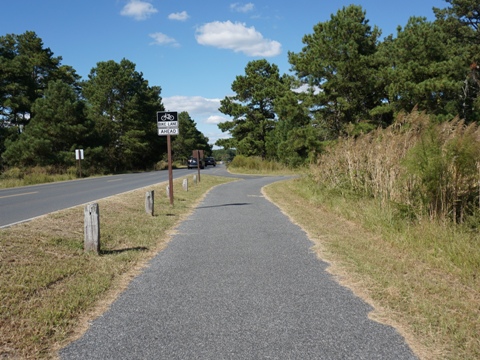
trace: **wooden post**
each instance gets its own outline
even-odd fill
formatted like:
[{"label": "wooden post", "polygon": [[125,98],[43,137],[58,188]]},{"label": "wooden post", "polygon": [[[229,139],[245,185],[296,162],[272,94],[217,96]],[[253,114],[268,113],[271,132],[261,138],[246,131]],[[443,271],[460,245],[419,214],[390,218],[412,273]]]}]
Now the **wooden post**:
[{"label": "wooden post", "polygon": [[202,181],[201,180],[200,175],[200,150],[196,150],[197,154],[197,162],[198,178],[198,182]]},{"label": "wooden post", "polygon": [[170,205],[174,205],[173,188],[173,169],[172,165],[171,142],[171,137],[169,133],[167,136],[167,149],[168,155],[167,153],[168,159],[168,165],[169,181],[169,185],[168,190],[169,188],[169,194],[168,194],[170,201]]},{"label": "wooden post", "polygon": [[193,175],[193,183],[196,184],[197,184],[197,176],[195,175]]},{"label": "wooden post", "polygon": [[147,191],[145,195],[145,208],[146,212],[152,216],[154,216],[154,192],[153,190],[151,191]]},{"label": "wooden post", "polygon": [[169,197],[170,197],[170,187],[168,184],[166,187],[166,196]]},{"label": "wooden post", "polygon": [[91,204],[87,204],[84,209],[84,251],[94,251],[98,254],[100,251],[100,234],[99,211],[99,207],[97,203],[93,203]]},{"label": "wooden post", "polygon": [[186,191],[188,191],[188,179],[183,179],[183,183],[182,186],[183,184],[183,189]]}]

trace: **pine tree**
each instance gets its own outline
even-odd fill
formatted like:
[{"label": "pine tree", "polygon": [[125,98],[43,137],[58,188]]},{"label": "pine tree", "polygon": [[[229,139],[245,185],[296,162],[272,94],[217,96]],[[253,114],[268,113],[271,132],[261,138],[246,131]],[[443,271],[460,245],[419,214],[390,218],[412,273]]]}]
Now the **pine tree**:
[{"label": "pine tree", "polygon": [[38,98],[32,108],[34,115],[30,123],[15,141],[7,140],[6,145],[6,150],[3,156],[8,165],[13,165],[26,167],[38,165],[42,166],[51,165],[62,168],[74,165],[74,149],[85,147],[88,134],[91,129],[91,125],[86,119],[84,113],[84,103],[79,99],[78,95],[72,87],[59,80],[50,82],[43,98]]},{"label": "pine tree", "polygon": [[238,154],[248,156],[260,156],[265,159],[267,152],[267,134],[275,128],[276,118],[274,111],[274,99],[282,94],[279,93],[282,89],[278,66],[269,63],[264,59],[249,62],[246,67],[244,76],[237,76],[235,80],[232,84],[232,89],[237,95],[230,97],[226,97],[221,101],[220,112],[233,117],[233,120],[224,122],[218,125],[223,132],[229,132],[234,140],[234,144]]},{"label": "pine tree", "polygon": [[97,143],[103,147],[103,163],[113,172],[128,170],[151,168],[155,162],[162,158],[162,139],[157,135],[156,122],[156,112],[164,110],[160,95],[161,89],[157,86],[149,86],[143,75],[135,70],[135,64],[124,58],[119,64],[112,60],[98,63],[96,68],[92,69],[89,75],[89,79],[83,83],[83,94],[86,99],[88,107],[88,117],[94,122],[97,135]]},{"label": "pine tree", "polygon": [[358,124],[371,118],[370,111],[381,103],[381,97],[375,77],[376,69],[374,58],[377,48],[380,32],[377,27],[371,28],[366,18],[366,14],[360,6],[352,5],[340,10],[326,22],[315,24],[313,34],[305,35],[303,39],[304,47],[300,53],[289,52],[289,61],[300,80],[306,84],[315,87],[318,91],[312,94],[312,110],[316,113],[315,118],[335,136],[345,131],[345,127],[350,123]]}]

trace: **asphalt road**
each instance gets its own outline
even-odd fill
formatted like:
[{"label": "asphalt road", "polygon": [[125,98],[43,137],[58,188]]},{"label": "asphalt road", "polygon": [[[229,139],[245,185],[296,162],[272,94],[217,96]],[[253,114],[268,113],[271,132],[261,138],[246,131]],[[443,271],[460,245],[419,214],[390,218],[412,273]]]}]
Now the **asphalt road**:
[{"label": "asphalt road", "polygon": [[[168,171],[156,171],[152,172],[128,174],[90,178],[31,186],[4,189],[0,189],[0,228],[28,220],[48,213],[94,201],[99,199],[166,181],[168,181]],[[197,170],[177,169],[172,171],[174,178],[193,173]],[[208,173],[213,172],[215,168],[208,167],[201,172]]]},{"label": "asphalt road", "polygon": [[339,285],[326,270],[327,264],[319,260],[310,249],[313,245],[302,230],[291,222],[279,209],[262,196],[261,187],[283,178],[276,177],[246,177],[242,180],[215,187],[181,225],[166,249],[157,255],[102,316],[93,321],[84,336],[60,351],[61,359],[272,359],[389,359],[416,359],[404,340],[394,328],[369,320],[368,313],[373,309],[346,288]]}]

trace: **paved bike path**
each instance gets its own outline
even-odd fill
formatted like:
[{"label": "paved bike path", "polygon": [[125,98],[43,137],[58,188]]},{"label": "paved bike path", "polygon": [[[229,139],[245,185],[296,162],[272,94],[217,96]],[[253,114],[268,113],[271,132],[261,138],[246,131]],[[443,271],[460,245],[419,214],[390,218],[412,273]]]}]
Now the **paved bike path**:
[{"label": "paved bike path", "polygon": [[261,187],[283,178],[277,177],[248,177],[241,180],[215,187],[182,224],[166,249],[157,255],[140,275],[136,277],[105,314],[94,321],[83,337],[60,351],[61,359],[308,359],[416,359],[404,340],[393,328],[370,320],[367,314],[373,309],[346,288],[339,285],[326,270],[327,264],[319,260],[310,249],[313,245],[302,230],[291,222],[278,208],[262,196]]}]

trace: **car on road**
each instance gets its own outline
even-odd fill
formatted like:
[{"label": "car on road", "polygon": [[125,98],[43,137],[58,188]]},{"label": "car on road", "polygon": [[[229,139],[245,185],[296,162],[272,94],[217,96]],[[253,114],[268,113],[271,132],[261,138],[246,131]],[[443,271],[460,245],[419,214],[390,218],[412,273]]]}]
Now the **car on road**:
[{"label": "car on road", "polygon": [[215,157],[206,157],[205,160],[205,166],[211,165],[215,167],[216,166],[216,162],[214,158]]},{"label": "car on road", "polygon": [[[187,162],[187,167],[188,169],[197,168],[198,166],[197,158],[195,158],[191,157]],[[204,169],[204,163],[201,159],[200,162],[200,169]]]}]

